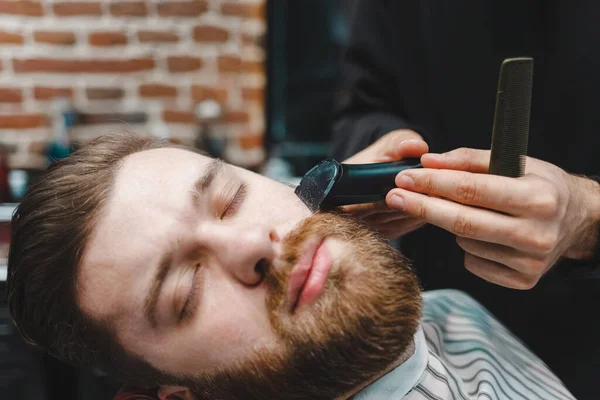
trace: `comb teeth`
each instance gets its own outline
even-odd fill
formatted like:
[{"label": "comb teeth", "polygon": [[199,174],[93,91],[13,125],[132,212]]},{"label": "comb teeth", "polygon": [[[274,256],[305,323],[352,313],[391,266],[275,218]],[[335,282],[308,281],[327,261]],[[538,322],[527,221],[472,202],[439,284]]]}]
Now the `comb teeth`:
[{"label": "comb teeth", "polygon": [[492,136],[491,155],[489,173],[497,175],[512,177],[519,177],[524,175],[528,143],[533,74],[533,58],[514,58],[504,60],[500,71]]}]

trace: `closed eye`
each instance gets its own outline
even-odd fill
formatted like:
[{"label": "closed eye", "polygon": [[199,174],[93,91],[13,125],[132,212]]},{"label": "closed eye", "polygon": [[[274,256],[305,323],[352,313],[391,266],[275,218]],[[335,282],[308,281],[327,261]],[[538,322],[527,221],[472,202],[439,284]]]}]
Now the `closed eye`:
[{"label": "closed eye", "polygon": [[245,199],[247,192],[247,185],[243,182],[239,187],[229,203],[221,216],[221,219],[227,218],[233,216],[239,209]]},{"label": "closed eye", "polygon": [[200,264],[197,264],[194,269],[192,277],[192,283],[184,304],[182,308],[180,313],[179,322],[182,323],[190,319],[193,315],[196,308],[197,307],[198,297],[202,280],[200,276],[199,271],[201,267]]}]

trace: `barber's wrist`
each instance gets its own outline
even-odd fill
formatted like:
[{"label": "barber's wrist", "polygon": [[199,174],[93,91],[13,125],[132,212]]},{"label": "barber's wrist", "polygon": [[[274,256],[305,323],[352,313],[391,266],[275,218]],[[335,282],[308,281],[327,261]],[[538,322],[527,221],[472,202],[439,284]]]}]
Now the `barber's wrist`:
[{"label": "barber's wrist", "polygon": [[575,187],[578,188],[581,211],[583,217],[582,226],[573,239],[573,245],[567,251],[564,256],[571,259],[585,261],[598,261],[600,264],[600,176],[594,177],[590,177],[570,175],[577,182]]}]

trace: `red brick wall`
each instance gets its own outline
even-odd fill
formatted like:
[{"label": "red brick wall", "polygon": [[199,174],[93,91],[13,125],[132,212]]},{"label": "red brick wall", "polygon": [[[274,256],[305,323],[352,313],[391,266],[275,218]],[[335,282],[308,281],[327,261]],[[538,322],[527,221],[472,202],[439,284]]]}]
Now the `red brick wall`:
[{"label": "red brick wall", "polygon": [[[160,131],[187,143],[192,143],[198,129],[193,110],[198,102],[208,99],[216,100],[223,106],[223,116],[213,128],[216,135],[229,138],[227,153],[233,162],[242,165],[255,165],[263,159],[262,138],[264,127],[264,53],[261,44],[265,29],[264,0],[144,0],[122,1],[98,0],[79,1],[45,0],[0,0],[0,143],[8,144],[13,152],[11,163],[17,167],[43,160],[38,154],[50,138],[53,98],[67,96],[83,116],[82,123],[72,130],[73,140],[84,141],[101,134],[125,128],[144,134]],[[138,115],[146,115],[141,123]]]}]

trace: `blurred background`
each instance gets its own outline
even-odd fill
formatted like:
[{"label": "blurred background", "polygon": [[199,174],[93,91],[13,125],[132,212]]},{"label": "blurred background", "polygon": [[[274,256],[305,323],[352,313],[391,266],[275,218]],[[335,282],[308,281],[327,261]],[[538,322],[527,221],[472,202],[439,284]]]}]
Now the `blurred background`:
[{"label": "blurred background", "polygon": [[328,154],[331,126],[340,70],[340,52],[345,40],[347,20],[352,4],[351,0],[203,0],[181,1],[136,0],[128,1],[96,0],[77,1],[41,0],[0,0],[0,398],[8,400],[67,399],[110,399],[121,385],[95,371],[70,368],[27,347],[14,331],[5,306],[6,252],[9,242],[11,214],[27,187],[52,163],[98,135],[126,130],[163,138],[200,148],[233,164],[245,167],[282,181],[296,182],[307,169]]}]

